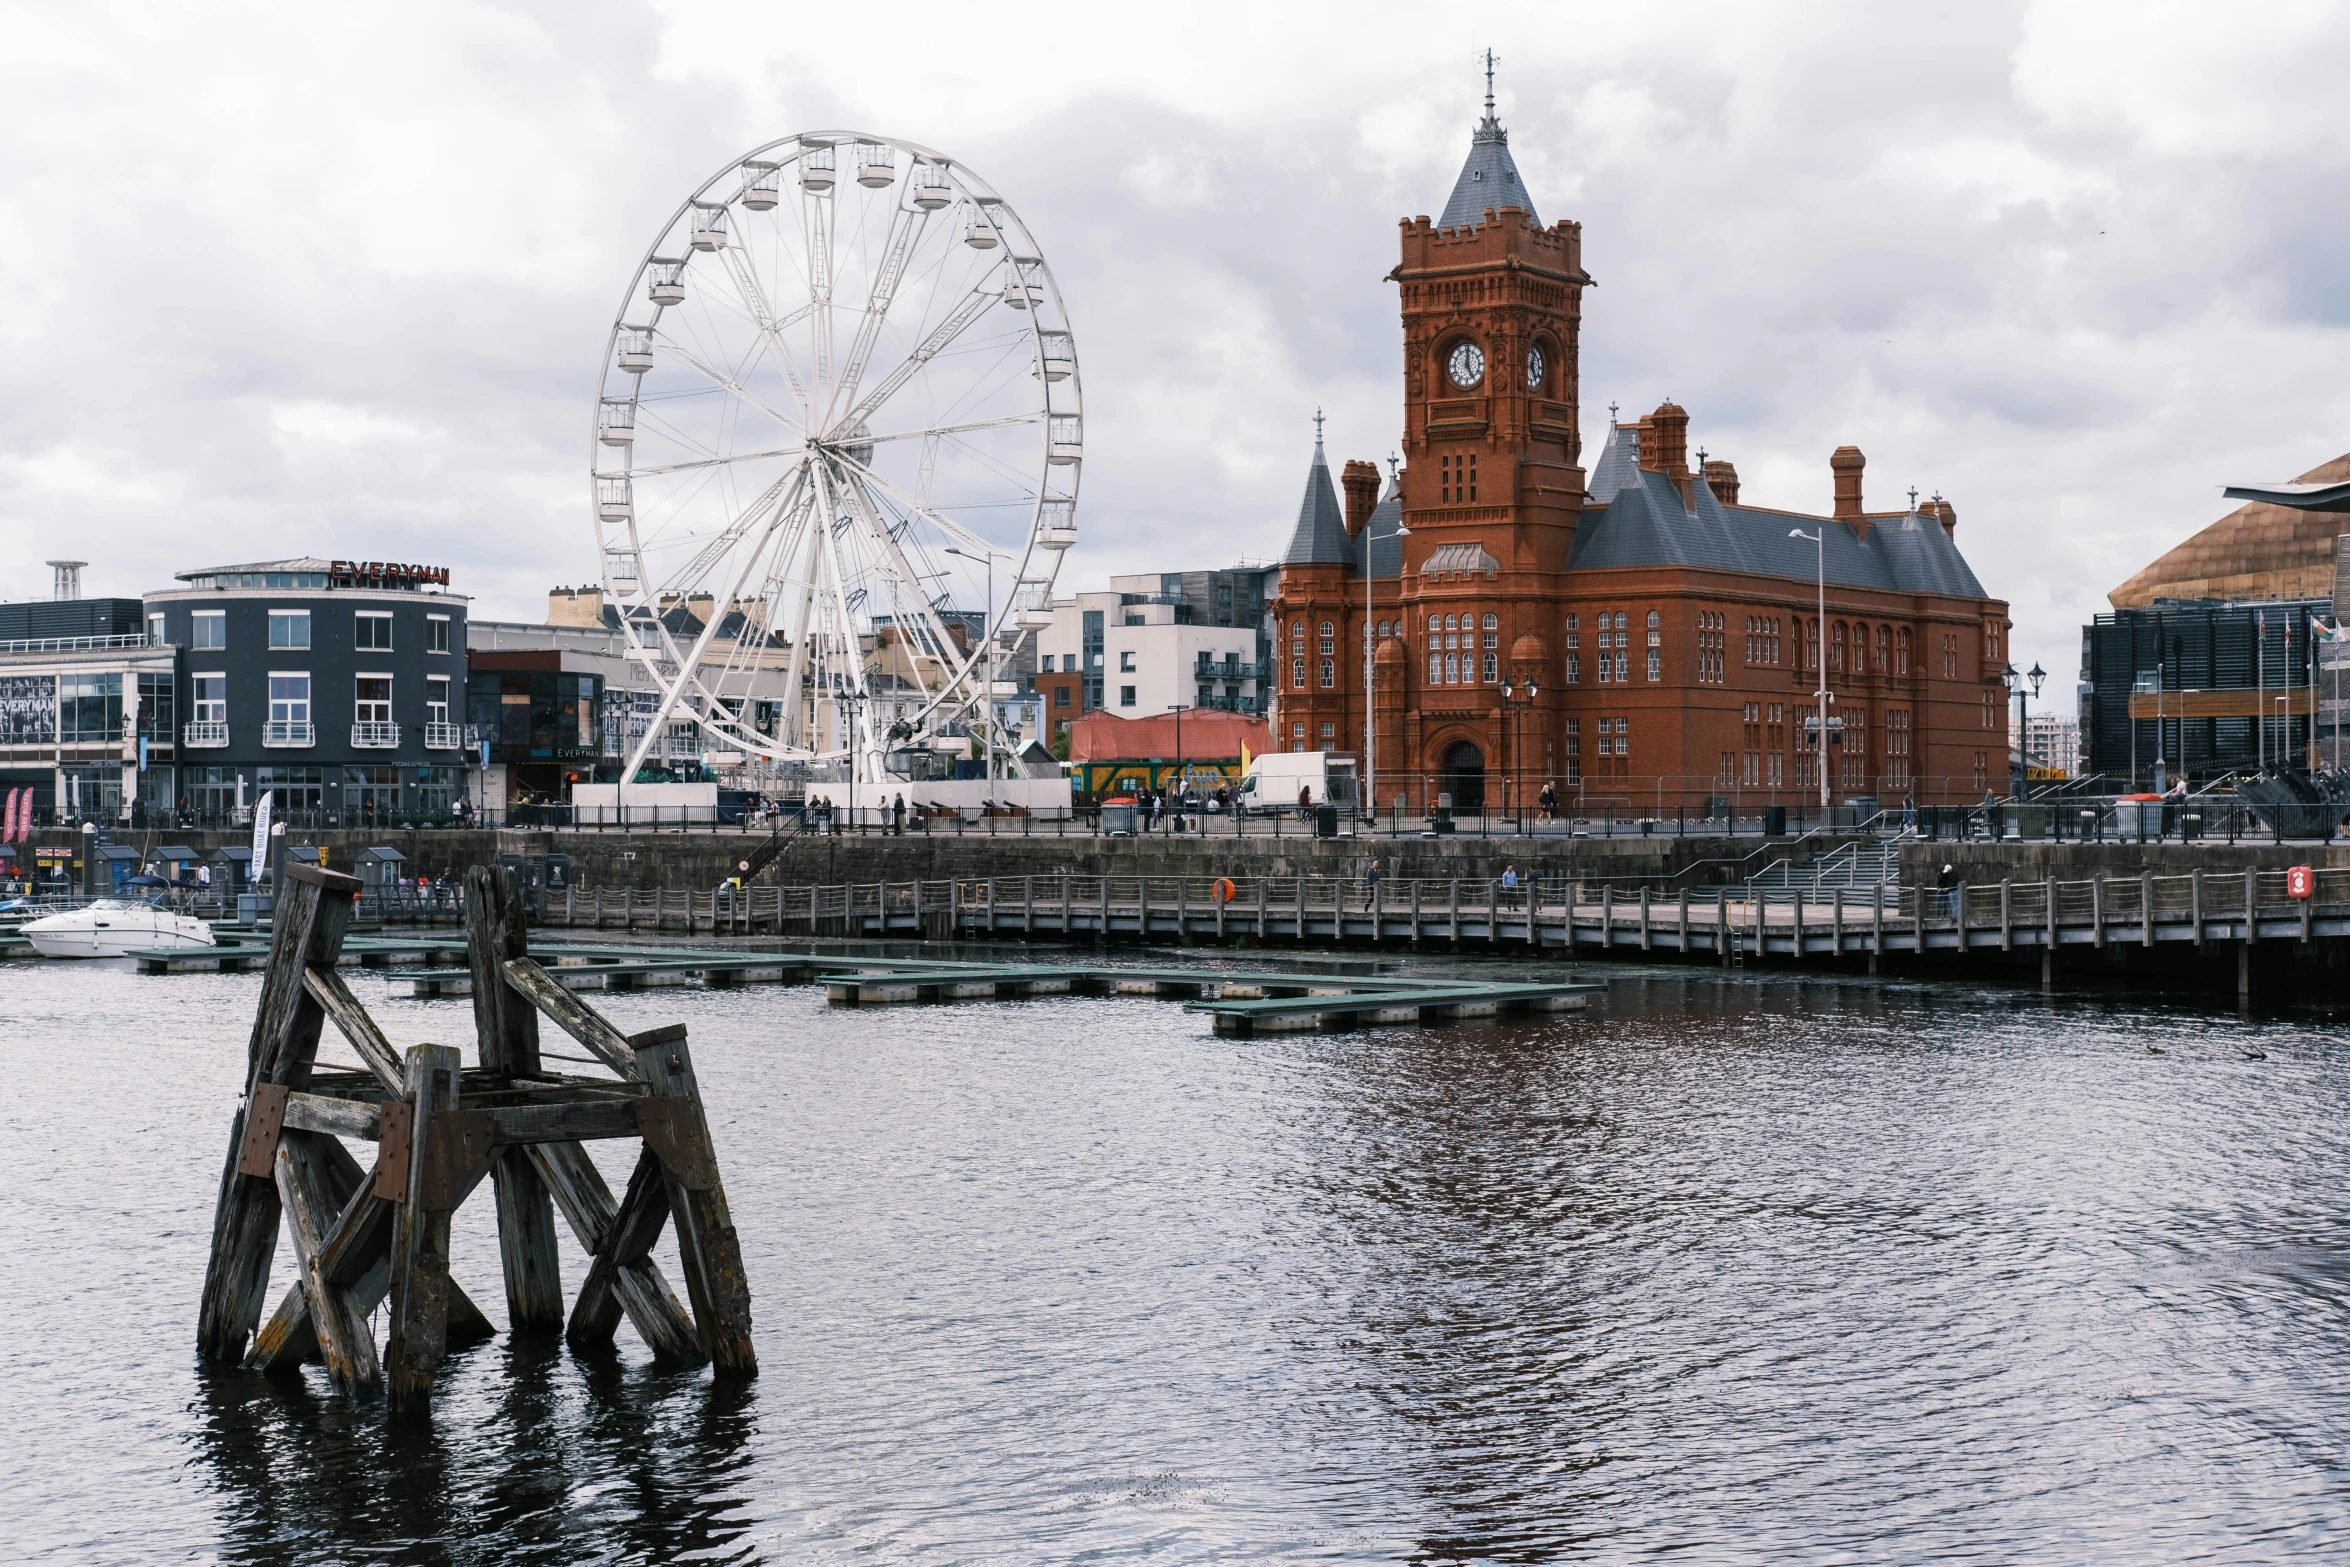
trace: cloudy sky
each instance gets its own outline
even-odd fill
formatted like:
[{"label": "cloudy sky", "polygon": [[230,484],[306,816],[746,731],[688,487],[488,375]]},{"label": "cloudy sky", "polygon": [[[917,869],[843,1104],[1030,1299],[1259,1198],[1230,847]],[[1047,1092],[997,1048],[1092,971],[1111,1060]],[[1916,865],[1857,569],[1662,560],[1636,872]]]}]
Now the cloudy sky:
[{"label": "cloudy sky", "polygon": [[1500,108],[1541,216],[1585,224],[1584,413],[1594,443],[1611,400],[1635,412],[1671,395],[1761,504],[1825,510],[1832,447],[1862,446],[1873,507],[1915,486],[1950,496],[1978,575],[2016,608],[2018,655],[2070,680],[2080,621],[2145,560],[2222,513],[2221,483],[2291,476],[2350,446],[2350,121],[2338,92],[2350,11],[2337,5],[1578,5],[1137,8],[723,4],[84,4],[0,6],[9,155],[0,165],[0,254],[18,302],[0,323],[0,598],[45,596],[49,555],[88,556],[90,592],[137,593],[192,565],[304,552],[450,563],[482,614],[536,617],[547,585],[593,579],[584,439],[608,329],[642,251],[688,189],[753,145],[808,127],[854,126],[944,148],[994,180],[1041,238],[1077,327],[1088,401],[1083,531],[1061,583],[1277,554],[1294,518],[1317,404],[1329,410],[1332,457],[1386,455],[1400,433],[1394,222],[1439,208],[1467,147],[1486,46],[1500,55]]}]

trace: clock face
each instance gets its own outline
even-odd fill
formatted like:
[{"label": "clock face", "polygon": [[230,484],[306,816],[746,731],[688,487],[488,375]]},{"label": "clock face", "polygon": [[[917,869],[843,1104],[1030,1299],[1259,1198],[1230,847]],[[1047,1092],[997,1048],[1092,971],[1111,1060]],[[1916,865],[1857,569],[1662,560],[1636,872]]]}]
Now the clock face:
[{"label": "clock face", "polygon": [[1539,390],[1542,385],[1546,367],[1543,353],[1539,345],[1529,346],[1526,362],[1526,380],[1529,390]]},{"label": "clock face", "polygon": [[1485,367],[1483,351],[1474,343],[1463,342],[1456,346],[1449,356],[1447,366],[1449,377],[1457,387],[1465,390],[1480,385]]}]

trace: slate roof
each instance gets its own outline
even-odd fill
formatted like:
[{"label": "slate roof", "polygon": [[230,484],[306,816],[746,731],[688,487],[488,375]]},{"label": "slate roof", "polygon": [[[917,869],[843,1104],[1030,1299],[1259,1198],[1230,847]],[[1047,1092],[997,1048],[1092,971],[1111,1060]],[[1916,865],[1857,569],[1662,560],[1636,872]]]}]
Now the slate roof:
[{"label": "slate roof", "polygon": [[1483,223],[1485,212],[1508,206],[1523,208],[1537,228],[1541,222],[1509,150],[1506,133],[1492,113],[1489,100],[1487,114],[1473,133],[1471,149],[1437,224],[1438,228],[1459,227]]},{"label": "slate roof", "polygon": [[1365,526],[1363,539],[1356,542],[1353,563],[1354,574],[1361,576],[1364,552],[1368,551],[1372,575],[1375,579],[1396,580],[1402,575],[1401,512],[1400,486],[1392,475],[1386,490]]},{"label": "slate roof", "polygon": [[1282,561],[1283,565],[1357,565],[1355,543],[1346,535],[1343,510],[1328,469],[1322,441],[1317,437],[1296,526]]},{"label": "slate roof", "polygon": [[1590,502],[1583,510],[1568,563],[1571,570],[1675,565],[1814,581],[1819,570],[1817,544],[1788,536],[1799,525],[1811,530],[1827,524],[1826,577],[1838,585],[1902,592],[1978,598],[1988,597],[1953,541],[1938,523],[1912,512],[1872,518],[1866,538],[1830,519],[1744,506],[1723,506],[1703,482],[1693,484],[1695,510],[1686,510],[1673,483],[1663,475],[1637,468],[1637,427],[1617,426],[1589,481]]}]

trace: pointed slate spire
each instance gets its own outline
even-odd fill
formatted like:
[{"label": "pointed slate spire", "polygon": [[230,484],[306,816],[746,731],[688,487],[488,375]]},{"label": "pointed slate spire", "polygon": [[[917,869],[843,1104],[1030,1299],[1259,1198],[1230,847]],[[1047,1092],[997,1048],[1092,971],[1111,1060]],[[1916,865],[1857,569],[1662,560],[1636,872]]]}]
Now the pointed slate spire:
[{"label": "pointed slate spire", "polygon": [[1484,116],[1474,132],[1470,152],[1437,224],[1440,229],[1482,223],[1486,211],[1512,206],[1524,209],[1533,225],[1540,227],[1539,216],[1508,148],[1507,134],[1496,118],[1492,88],[1493,57],[1488,50],[1486,63],[1487,85]]},{"label": "pointed slate spire", "polygon": [[1297,523],[1282,563],[1286,565],[1352,564],[1355,557],[1353,543],[1346,532],[1343,512],[1326,460],[1321,432],[1323,414],[1317,408],[1315,445]]}]

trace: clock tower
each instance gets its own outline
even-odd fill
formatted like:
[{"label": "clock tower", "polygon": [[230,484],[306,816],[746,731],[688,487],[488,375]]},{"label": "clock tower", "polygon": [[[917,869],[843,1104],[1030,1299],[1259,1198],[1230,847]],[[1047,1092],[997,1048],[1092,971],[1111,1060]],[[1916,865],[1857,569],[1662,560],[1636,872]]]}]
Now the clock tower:
[{"label": "clock tower", "polygon": [[1555,615],[1586,489],[1577,424],[1580,305],[1585,286],[1577,222],[1542,225],[1494,111],[1489,71],[1485,112],[1441,217],[1403,222],[1397,282],[1403,328],[1406,468],[1398,497],[1406,535],[1397,597],[1405,614],[1390,663],[1409,666],[1416,699],[1378,704],[1379,750],[1411,772],[1453,779],[1456,806],[1480,804],[1487,773],[1546,774],[1558,758],[1555,717],[1563,693],[1543,682],[1555,650]]}]

